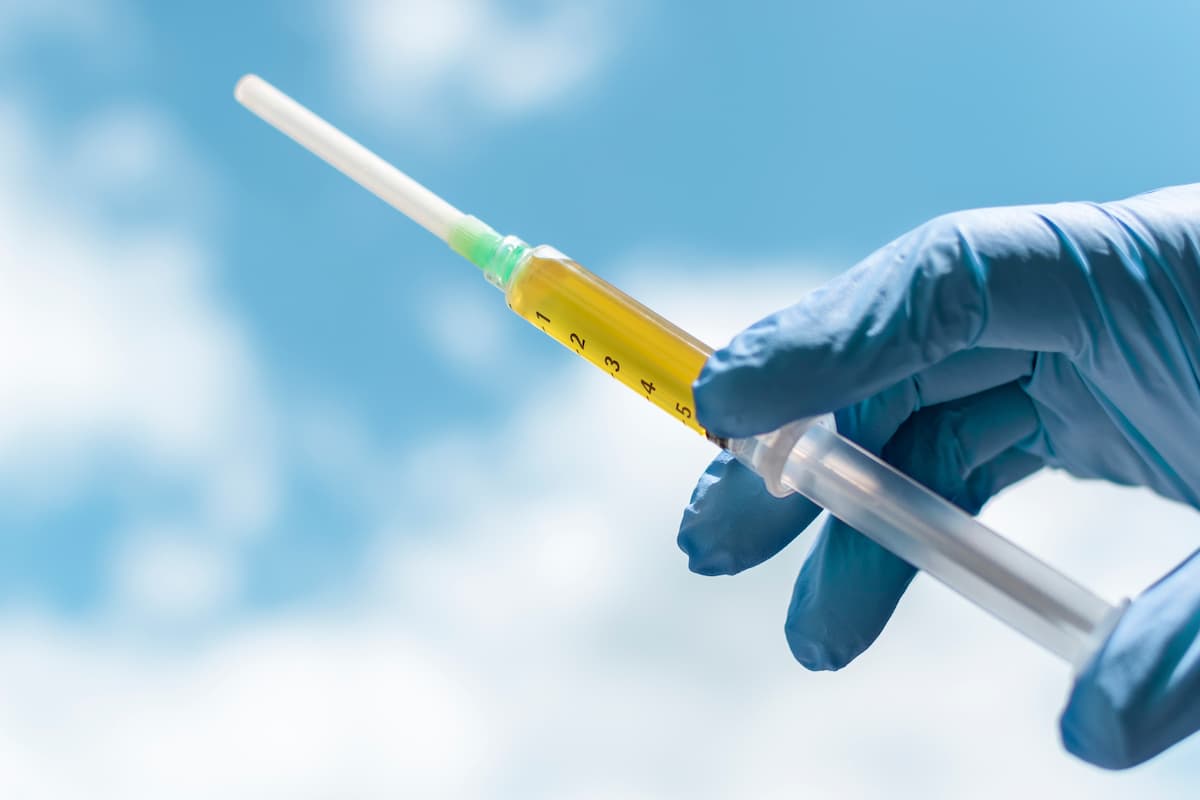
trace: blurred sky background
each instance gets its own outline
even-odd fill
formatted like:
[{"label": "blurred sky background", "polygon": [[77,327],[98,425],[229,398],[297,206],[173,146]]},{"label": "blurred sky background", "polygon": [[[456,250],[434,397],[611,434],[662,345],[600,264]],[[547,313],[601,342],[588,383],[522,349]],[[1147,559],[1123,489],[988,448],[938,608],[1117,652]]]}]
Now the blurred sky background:
[{"label": "blurred sky background", "polygon": [[[1068,199],[1110,199],[1199,177],[1195,2],[690,2],[663,0],[376,0],[171,3],[125,0],[0,0],[0,796],[16,798],[288,797],[557,798],[1195,797],[1200,741],[1126,774],[1101,773],[1065,755],[1055,725],[1069,684],[1066,668],[926,578],[919,578],[877,646],[842,674],[808,674],[790,660],[781,627],[804,538],[769,565],[729,580],[691,576],[674,542],[678,517],[710,448],[518,320],[468,263],[236,105],[231,91],[241,73],[259,72],[461,206],[532,242],[550,241],[714,344],[932,215],[964,207]],[[1147,495],[1044,475],[1009,492],[985,512],[988,521],[1112,599],[1136,593],[1200,542],[1197,515]]]}]

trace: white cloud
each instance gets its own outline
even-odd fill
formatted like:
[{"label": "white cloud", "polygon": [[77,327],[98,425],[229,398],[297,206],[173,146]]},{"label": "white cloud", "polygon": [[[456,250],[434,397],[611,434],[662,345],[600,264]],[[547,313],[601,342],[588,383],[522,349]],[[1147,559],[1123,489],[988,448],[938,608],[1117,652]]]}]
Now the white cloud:
[{"label": "white cloud", "polygon": [[[63,496],[108,470],[113,455],[165,478],[199,485],[213,525],[252,528],[262,523],[273,502],[274,463],[263,411],[265,400],[258,369],[242,329],[221,306],[209,283],[208,256],[191,235],[171,225],[121,230],[105,225],[87,204],[88,186],[103,186],[109,194],[128,182],[155,185],[158,196],[189,192],[202,170],[189,161],[165,119],[124,110],[81,125],[78,140],[65,143],[66,160],[54,158],[35,119],[12,105],[0,117],[0,177],[0,237],[6,244],[0,259],[0,405],[0,481],[27,494]],[[125,157],[87,141],[98,130],[121,131],[114,139],[138,143]]]},{"label": "white cloud", "polygon": [[[42,521],[97,491],[113,500],[116,526],[111,549],[79,556],[106,581],[105,599],[93,611],[136,626],[210,622],[228,610],[241,589],[237,553],[246,536],[264,530],[274,515],[280,480],[277,448],[265,409],[270,401],[246,332],[224,307],[211,281],[212,262],[191,222],[216,186],[169,118],[146,108],[122,105],[103,108],[60,134],[17,100],[0,100],[0,365],[0,495],[31,522],[3,532],[7,536],[40,536]],[[115,208],[151,209],[150,221],[116,223],[107,216]]]},{"label": "white cloud", "polygon": [[[465,430],[393,463],[344,418],[310,431],[315,450],[332,455],[331,475],[363,489],[362,499],[386,515],[363,593],[343,617],[268,619],[166,652],[40,620],[0,619],[0,795],[30,797],[396,797],[809,797],[813,798],[1079,796],[1189,796],[1178,777],[1197,750],[1190,744],[1140,771],[1115,776],[1083,766],[1061,752],[1053,725],[1067,687],[1066,668],[931,581],[919,578],[882,640],[854,667],[834,675],[810,675],[791,663],[780,630],[790,587],[806,543],[733,580],[689,576],[673,539],[680,508],[711,452],[708,445],[584,364],[565,362],[516,418],[485,435]],[[1050,476],[1016,490],[988,511],[990,519],[1072,573],[1128,594],[1178,556],[1180,540],[1166,534],[1130,541],[1112,526],[1136,518],[1141,532],[1187,525],[1194,517],[1147,495]],[[701,278],[695,270],[663,274],[634,292],[714,343],[799,292],[811,272],[746,268],[737,281]],[[210,573],[172,578],[173,566],[193,561],[185,545],[133,557],[128,584],[142,597],[188,609],[211,602]],[[397,502],[400,497],[424,502],[431,514]]]},{"label": "white cloud", "polygon": [[173,222],[172,215],[186,221],[188,230],[194,230],[197,220],[210,215],[216,202],[216,187],[210,171],[202,158],[184,139],[168,115],[161,110],[142,104],[126,102],[108,106],[81,121],[74,129],[72,140],[63,149],[60,177],[71,184],[73,192],[93,209],[118,210],[134,209],[153,216],[157,223]]},{"label": "white cloud", "polygon": [[238,563],[228,547],[188,530],[168,527],[128,532],[117,546],[111,565],[110,583],[116,588],[109,602],[120,620],[151,626],[180,625],[206,622],[221,613],[231,611],[231,601],[238,596]]},{"label": "white cloud", "polygon": [[[466,446],[413,453],[411,475],[427,470],[450,480],[421,485],[438,518],[406,533],[378,554],[377,601],[472,667],[489,694],[506,698],[499,726],[511,749],[510,767],[526,797],[592,796],[601,786],[620,796],[753,797],[1010,797],[1019,793],[1094,797],[1173,796],[1178,772],[1200,745],[1190,743],[1140,771],[1114,776],[1083,765],[1061,751],[1055,726],[1070,680],[1065,666],[928,578],[918,579],[880,643],[858,663],[838,675],[810,675],[791,663],[781,627],[792,582],[807,542],[735,580],[690,577],[674,544],[674,529],[689,489],[711,454],[707,445],[665,421],[657,410],[579,362],[545,378],[554,391],[531,403],[512,424]],[[1008,494],[988,510],[988,519],[1045,558],[1111,597],[1135,593],[1186,553],[1184,532],[1194,525],[1194,513],[1146,494],[1046,475]],[[696,270],[664,275],[635,293],[709,341],[718,342],[800,292],[812,272],[740,269],[737,280],[698,279]],[[1130,540],[1123,535],[1134,520],[1139,531],[1166,531]],[[537,775],[520,772],[519,764],[541,763]]]},{"label": "white cloud", "polygon": [[509,321],[495,312],[501,296],[477,292],[469,294],[447,290],[433,293],[422,305],[423,310],[421,320],[425,337],[442,359],[457,367],[463,374],[477,376],[483,381],[492,376],[498,367],[496,357],[503,352],[508,341]]},{"label": "white cloud", "polygon": [[379,628],[364,631],[333,619],[323,624],[310,619],[298,626],[279,619],[268,629],[245,630],[208,649],[167,654],[137,653],[77,633],[65,635],[45,620],[10,621],[0,628],[6,658],[0,661],[0,678],[7,689],[0,698],[0,789],[9,797],[44,798],[279,797],[480,797],[494,748],[487,705],[459,667],[421,644]]},{"label": "white cloud", "polygon": [[399,126],[427,130],[445,127],[449,110],[460,105],[472,113],[502,117],[531,112],[560,101],[592,80],[617,46],[616,18],[618,10],[627,15],[629,4],[608,0],[540,3],[535,11],[520,15],[498,0],[353,0],[329,8],[330,22],[339,33],[343,75],[351,94],[364,109]]}]

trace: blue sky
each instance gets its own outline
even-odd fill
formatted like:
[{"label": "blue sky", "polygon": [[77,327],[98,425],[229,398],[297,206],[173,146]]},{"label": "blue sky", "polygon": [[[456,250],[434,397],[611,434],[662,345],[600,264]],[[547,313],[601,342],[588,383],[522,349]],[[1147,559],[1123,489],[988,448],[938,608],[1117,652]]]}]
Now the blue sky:
[{"label": "blue sky", "polygon": [[[877,650],[845,674],[813,677],[788,662],[780,627],[802,544],[768,567],[729,582],[690,577],[673,542],[676,519],[709,452],[511,316],[493,289],[438,242],[247,113],[231,97],[238,76],[257,71],[462,207],[532,242],[551,242],[714,343],[930,216],[964,207],[1120,196],[1200,178],[1193,34],[1200,12],[1191,2],[831,3],[439,0],[226,3],[0,0],[0,339],[0,596],[0,674],[15,690],[0,706],[0,787],[30,796],[163,796],[187,776],[198,795],[594,797],[681,796],[959,796],[983,774],[998,797],[1048,787],[1065,794],[1182,796],[1196,778],[1193,744],[1133,774],[1111,778],[1067,759],[1052,728],[1068,680],[1059,667],[929,582],[919,582]],[[988,512],[996,526],[1112,597],[1134,593],[1194,547],[1192,513],[1146,496],[1047,476],[1013,491]]]}]

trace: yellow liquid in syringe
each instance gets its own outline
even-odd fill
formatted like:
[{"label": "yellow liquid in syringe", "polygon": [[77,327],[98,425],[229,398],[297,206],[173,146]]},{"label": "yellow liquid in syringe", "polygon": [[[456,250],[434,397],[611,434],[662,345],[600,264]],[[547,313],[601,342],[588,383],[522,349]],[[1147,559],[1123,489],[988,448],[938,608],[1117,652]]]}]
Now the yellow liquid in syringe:
[{"label": "yellow liquid in syringe", "polygon": [[708,435],[696,421],[691,389],[712,349],[550,247],[536,247],[516,268],[507,285],[506,296],[509,307],[538,328],[699,433]]}]

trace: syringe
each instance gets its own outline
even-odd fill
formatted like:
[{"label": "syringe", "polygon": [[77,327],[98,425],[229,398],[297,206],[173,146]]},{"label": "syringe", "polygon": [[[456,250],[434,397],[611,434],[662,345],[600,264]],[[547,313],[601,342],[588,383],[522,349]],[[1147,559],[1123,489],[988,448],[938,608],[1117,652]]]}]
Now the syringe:
[{"label": "syringe", "polygon": [[246,107],[449,244],[451,248],[478,266],[489,281],[504,292],[510,308],[535,326],[733,455],[760,475],[773,495],[801,494],[1079,669],[1087,662],[1115,624],[1125,604],[1113,606],[985,526],[966,513],[835,432],[829,418],[799,420],[771,433],[732,441],[710,436],[695,419],[691,386],[712,350],[707,346],[549,246],[531,247],[514,236],[502,236],[474,216],[466,215],[257,76],[247,75],[238,82],[234,96]]}]

